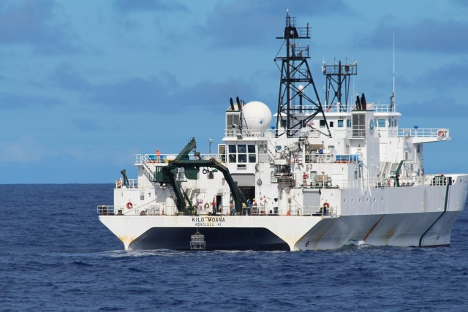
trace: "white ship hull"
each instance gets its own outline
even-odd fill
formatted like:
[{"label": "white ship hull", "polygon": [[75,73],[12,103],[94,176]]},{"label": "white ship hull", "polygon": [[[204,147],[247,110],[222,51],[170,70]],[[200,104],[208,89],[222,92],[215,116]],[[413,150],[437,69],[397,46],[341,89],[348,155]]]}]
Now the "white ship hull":
[{"label": "white ship hull", "polygon": [[456,176],[456,182],[451,186],[436,186],[401,188],[376,188],[363,192],[359,190],[342,190],[341,200],[352,204],[341,206],[342,215],[320,216],[269,215],[261,216],[204,215],[198,216],[169,216],[165,215],[151,216],[133,215],[129,216],[101,215],[100,219],[123,243],[126,249],[166,249],[185,250],[190,249],[190,236],[198,230],[205,235],[207,250],[312,250],[335,249],[346,245],[360,243],[376,246],[443,246],[450,245],[450,233],[454,222],[464,207],[467,194],[468,176]]}]

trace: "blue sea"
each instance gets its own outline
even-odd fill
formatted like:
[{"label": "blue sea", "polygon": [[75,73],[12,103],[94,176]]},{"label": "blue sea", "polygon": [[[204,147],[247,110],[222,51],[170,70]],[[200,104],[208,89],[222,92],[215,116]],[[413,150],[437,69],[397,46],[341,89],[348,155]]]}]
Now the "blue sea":
[{"label": "blue sea", "polygon": [[113,184],[66,184],[62,185],[0,185],[1,210],[0,227],[0,310],[5,311],[468,311],[468,210],[464,211],[455,224],[452,233],[452,247],[426,248],[378,248],[366,246],[353,246],[331,251],[287,252],[179,252],[167,250],[147,251],[124,251],[121,242],[97,220],[96,205],[113,203]]}]

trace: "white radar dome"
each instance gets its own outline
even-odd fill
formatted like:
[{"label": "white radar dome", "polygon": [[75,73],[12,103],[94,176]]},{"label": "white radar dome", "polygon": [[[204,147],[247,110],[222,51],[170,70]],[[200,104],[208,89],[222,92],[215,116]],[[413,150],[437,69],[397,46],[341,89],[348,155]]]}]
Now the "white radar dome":
[{"label": "white radar dome", "polygon": [[267,130],[270,125],[272,119],[272,115],[271,111],[267,105],[261,102],[257,101],[252,101],[243,106],[243,116],[245,120],[248,130],[253,131],[263,132]]}]

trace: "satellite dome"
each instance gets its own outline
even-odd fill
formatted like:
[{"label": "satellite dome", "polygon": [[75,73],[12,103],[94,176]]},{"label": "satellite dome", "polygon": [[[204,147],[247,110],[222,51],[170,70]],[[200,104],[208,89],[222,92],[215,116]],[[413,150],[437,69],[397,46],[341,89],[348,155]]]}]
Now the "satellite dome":
[{"label": "satellite dome", "polygon": [[270,125],[272,119],[272,115],[271,111],[267,105],[261,102],[257,101],[253,101],[248,103],[242,108],[243,114],[246,124],[247,129],[251,131],[258,132],[263,132],[267,130]]}]

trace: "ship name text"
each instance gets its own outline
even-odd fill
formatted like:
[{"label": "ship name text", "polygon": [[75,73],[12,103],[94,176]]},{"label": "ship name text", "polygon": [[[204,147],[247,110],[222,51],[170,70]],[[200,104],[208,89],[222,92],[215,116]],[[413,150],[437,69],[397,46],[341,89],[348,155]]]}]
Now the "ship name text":
[{"label": "ship name text", "polygon": [[201,226],[205,227],[212,226],[223,226],[221,225],[225,222],[225,218],[223,217],[215,217],[208,216],[206,217],[192,217],[192,224],[193,222],[195,226]]}]

